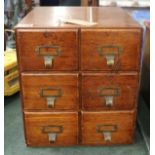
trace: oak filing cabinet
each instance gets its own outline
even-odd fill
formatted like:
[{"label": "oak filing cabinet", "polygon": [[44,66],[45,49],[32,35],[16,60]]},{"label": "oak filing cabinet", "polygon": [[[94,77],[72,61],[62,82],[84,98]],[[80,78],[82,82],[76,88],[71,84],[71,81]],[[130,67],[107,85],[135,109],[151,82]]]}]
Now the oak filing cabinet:
[{"label": "oak filing cabinet", "polygon": [[[128,144],[133,142],[135,126],[137,101],[138,96],[141,58],[141,47],[142,29],[126,12],[119,8],[115,7],[35,7],[16,27],[16,36],[20,77],[21,95],[23,114],[24,127],[26,144],[29,146],[59,146],[82,145],[101,145]],[[85,26],[63,22],[61,19],[78,19],[97,23],[92,26]]]}]

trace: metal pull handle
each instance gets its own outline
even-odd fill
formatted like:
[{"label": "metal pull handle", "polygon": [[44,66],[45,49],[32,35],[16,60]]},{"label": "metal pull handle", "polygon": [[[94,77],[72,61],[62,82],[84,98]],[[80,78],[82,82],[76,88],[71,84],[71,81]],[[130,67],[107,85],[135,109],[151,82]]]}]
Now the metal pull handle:
[{"label": "metal pull handle", "polygon": [[57,136],[57,134],[55,133],[48,133],[48,139],[50,143],[55,143]]},{"label": "metal pull handle", "polygon": [[115,54],[111,54],[109,55],[105,55],[108,67],[109,66],[113,66],[114,64]]},{"label": "metal pull handle", "polygon": [[63,126],[58,126],[52,125],[50,126],[44,126],[42,129],[42,133],[48,134],[48,139],[50,143],[55,143],[57,138],[57,135],[63,132]]},{"label": "metal pull handle", "polygon": [[105,124],[101,124],[97,125],[96,131],[98,132],[96,133],[101,133],[103,135],[104,141],[109,142],[112,140],[112,133],[117,131],[117,125]]},{"label": "metal pull handle", "polygon": [[[51,68],[53,67],[53,63],[54,59],[58,56],[60,56],[61,52],[61,48],[59,46],[51,45],[38,45],[40,46],[36,46],[35,51],[38,57],[39,56],[43,56],[44,60],[45,69],[46,68]],[[52,51],[49,51],[50,50]]]},{"label": "metal pull handle", "polygon": [[107,66],[111,67],[112,66],[115,64],[115,57],[119,57],[122,52],[122,48],[120,46],[116,45],[105,45],[98,47],[98,52],[100,57],[105,57],[106,59]]},{"label": "metal pull handle", "polygon": [[103,132],[103,136],[105,141],[111,141],[112,140],[111,137],[111,132]]},{"label": "metal pull handle", "polygon": [[46,55],[48,56],[44,56],[44,62],[45,68],[52,68],[53,64],[54,57],[52,56]]},{"label": "metal pull handle", "polygon": [[105,96],[106,106],[110,107],[113,106],[113,96]]},{"label": "metal pull handle", "polygon": [[106,106],[110,107],[113,106],[114,101],[113,101],[115,96],[119,96],[120,94],[120,89],[119,88],[109,87],[101,87],[97,90],[99,90],[99,96],[104,99]]},{"label": "metal pull handle", "polygon": [[40,97],[42,97],[46,99],[47,104],[49,108],[53,108],[55,105],[55,103],[57,99],[58,98],[62,96],[62,90],[59,88],[51,87],[47,87],[49,88],[41,88],[40,93]]},{"label": "metal pull handle", "polygon": [[55,102],[56,98],[55,96],[50,96],[52,97],[46,97],[48,107],[50,108],[54,107]]}]

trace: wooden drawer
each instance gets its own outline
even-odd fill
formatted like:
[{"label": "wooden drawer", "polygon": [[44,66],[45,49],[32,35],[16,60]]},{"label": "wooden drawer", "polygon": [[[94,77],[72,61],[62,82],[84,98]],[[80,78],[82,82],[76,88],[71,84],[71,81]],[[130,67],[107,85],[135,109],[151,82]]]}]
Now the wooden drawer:
[{"label": "wooden drawer", "polygon": [[78,74],[74,74],[70,73],[71,74],[63,73],[56,74],[52,73],[36,74],[26,73],[22,73],[21,75],[22,89],[24,108],[25,109],[49,110],[64,109],[77,109],[78,107],[78,100],[79,96],[78,89]]},{"label": "wooden drawer", "polygon": [[114,112],[115,111],[111,112],[82,112],[82,144],[97,145],[104,145],[121,144],[125,144],[132,143],[134,134],[135,124],[135,112],[133,111],[120,111]]},{"label": "wooden drawer", "polygon": [[20,70],[22,71],[41,70],[77,70],[78,68],[78,52],[77,54],[78,46],[78,39],[77,34],[78,30],[76,29],[20,29],[18,30],[17,31],[17,36],[16,41],[17,39],[18,58],[20,66]]},{"label": "wooden drawer", "polygon": [[130,71],[139,70],[140,63],[141,37],[141,29],[82,29],[81,32],[81,54],[82,70],[112,70],[110,71],[116,70],[120,70],[124,71],[128,70]]},{"label": "wooden drawer", "polygon": [[72,145],[76,145],[78,141],[78,114],[75,112],[62,112],[44,113],[40,113],[26,112],[25,115],[25,128],[26,138],[26,142],[28,146],[57,146],[62,145],[60,146]]},{"label": "wooden drawer", "polygon": [[93,73],[95,74],[90,73],[86,73],[82,75],[82,105],[83,109],[88,110],[129,110],[135,108],[137,100],[137,95],[139,83],[139,77],[137,73],[133,74],[128,73],[119,73],[115,74],[109,73]]}]

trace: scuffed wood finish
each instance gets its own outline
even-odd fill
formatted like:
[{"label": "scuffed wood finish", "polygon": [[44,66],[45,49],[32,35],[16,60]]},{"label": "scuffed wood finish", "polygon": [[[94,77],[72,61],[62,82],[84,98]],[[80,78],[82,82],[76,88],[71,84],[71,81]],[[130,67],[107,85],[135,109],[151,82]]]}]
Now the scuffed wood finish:
[{"label": "scuffed wood finish", "polygon": [[[42,112],[44,113],[38,112],[39,113],[29,112],[25,112],[24,114],[25,118],[26,134],[26,142],[28,146],[59,146],[59,145],[63,146],[76,145],[78,141],[78,114],[75,112],[66,112],[68,113],[62,112],[58,112],[48,113]],[[43,133],[43,128],[50,126],[62,126],[63,129],[61,134],[60,132],[57,136],[55,143],[50,143],[48,139],[48,135],[47,133]]]},{"label": "scuffed wood finish", "polygon": [[[21,76],[22,87],[23,97],[24,109],[27,110],[62,110],[66,109],[75,110],[77,109],[79,105],[78,100],[79,100],[78,83],[78,74],[61,74],[63,73],[57,74],[52,73],[36,74],[29,74],[23,73]],[[40,95],[42,89],[48,89],[50,88],[56,88],[60,90],[61,92],[61,96],[56,98],[54,107],[49,108],[47,104],[47,98]],[[55,94],[59,94],[55,91],[46,91],[44,94],[47,96],[53,95],[53,93]]]},{"label": "scuffed wood finish", "polygon": [[[88,29],[82,29],[81,32],[81,60],[82,70],[110,70],[114,70],[130,71],[139,70],[140,59],[141,41],[141,30],[139,29],[98,29],[96,30],[92,29],[86,30]],[[104,54],[104,50],[102,51],[103,55],[104,56],[100,56],[99,51],[98,53],[99,48],[103,46],[108,46],[115,45],[123,49],[119,56],[117,55],[115,57],[115,62],[113,66],[110,68],[107,64],[106,58]],[[116,51],[118,51],[116,49],[106,49],[107,53],[109,52],[109,54],[113,50],[117,53]]]},{"label": "scuffed wood finish", "polygon": [[[82,105],[83,109],[88,110],[127,110],[135,108],[137,100],[137,94],[138,88],[139,78],[138,74],[122,74],[124,73],[116,74],[110,74],[98,73],[94,74],[90,73],[84,73],[82,77]],[[106,104],[105,97],[100,95],[102,94],[100,90],[104,88],[106,88],[117,89],[119,92],[119,94],[115,96],[116,95],[112,92],[114,91],[108,92],[107,96],[113,96],[113,105],[110,107],[106,106]]]},{"label": "scuffed wood finish", "polygon": [[[46,70],[77,70],[78,68],[78,52],[77,54],[78,46],[78,38],[77,34],[78,30],[76,29],[63,29],[59,30],[53,29],[21,29],[17,31],[17,41],[18,45],[19,59],[20,67],[21,71]],[[36,50],[35,50],[37,46],[43,46],[46,45],[52,45],[60,47],[61,51],[60,50],[60,55],[54,58],[52,67],[46,68],[44,62],[44,57],[41,55],[37,55]],[[55,51],[50,48],[48,49],[43,49],[47,55],[53,53],[55,54]]]},{"label": "scuffed wood finish", "polygon": [[[35,146],[39,147],[44,146],[62,146],[85,145],[101,145],[128,144],[133,142],[135,125],[137,101],[138,96],[141,58],[141,46],[142,30],[141,26],[130,17],[123,9],[115,7],[35,7],[16,27],[16,34],[17,52],[20,76],[21,94],[25,137],[27,146]],[[70,19],[75,20],[83,20],[92,23],[98,23],[92,26],[85,26],[62,22]],[[111,58],[113,51],[115,55],[114,66],[107,66],[107,59]],[[51,133],[61,131],[57,136],[55,143],[51,143],[54,134],[50,135],[50,143],[47,131]],[[111,134],[111,142],[103,138],[106,135],[109,139],[109,130],[114,130]],[[58,54],[54,58],[52,68],[50,62],[51,54]],[[104,125],[99,129],[106,131],[104,136],[102,131],[97,133],[98,125]],[[113,105],[108,108],[106,103],[111,104],[111,96],[113,96]],[[109,65],[113,64],[113,60],[109,60]],[[47,63],[43,62],[46,57]],[[54,100],[54,108],[48,105],[53,105]],[[42,54],[38,55],[40,49]],[[118,48],[121,53],[117,53]]]},{"label": "scuffed wood finish", "polygon": [[[82,114],[82,144],[87,145],[103,145],[122,144],[128,144],[133,142],[134,129],[135,123],[135,112],[133,111],[124,111],[100,112],[89,112],[83,111]],[[98,133],[97,130],[97,126],[99,125],[107,125],[116,126],[116,131],[112,132],[111,139],[111,141],[105,141],[102,133]]]},{"label": "scuffed wood finish", "polygon": [[18,28],[32,28],[36,29],[37,28],[82,28],[80,27],[91,28],[89,27],[82,26],[71,24],[61,22],[60,18],[69,19],[77,19],[84,20],[97,23],[97,25],[94,25],[93,28],[140,28],[140,25],[135,21],[132,18],[126,11],[121,8],[115,7],[35,7],[25,18],[21,20],[21,22],[15,27]]}]

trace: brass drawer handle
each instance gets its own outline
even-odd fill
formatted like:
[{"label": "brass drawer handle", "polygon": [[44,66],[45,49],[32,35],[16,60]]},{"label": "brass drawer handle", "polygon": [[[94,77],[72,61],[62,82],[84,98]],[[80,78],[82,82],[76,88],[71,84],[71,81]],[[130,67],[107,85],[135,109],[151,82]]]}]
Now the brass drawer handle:
[{"label": "brass drawer handle", "polygon": [[[52,68],[53,66],[53,62],[56,57],[60,56],[61,52],[61,48],[59,46],[51,45],[38,45],[40,46],[36,46],[35,51],[38,56],[43,56],[44,58],[45,69],[46,68]],[[54,50],[54,52],[50,52],[47,50],[52,49]],[[45,50],[42,49],[47,49]]]},{"label": "brass drawer handle", "polygon": [[119,57],[123,50],[122,47],[121,47],[117,45],[105,45],[98,47],[98,52],[100,57],[105,57],[106,59],[107,66],[111,67],[112,66],[115,64],[115,57]]},{"label": "brass drawer handle", "polygon": [[99,89],[98,87],[98,92],[100,97],[103,98],[104,98],[106,105],[106,106],[110,107],[113,106],[113,101],[115,96],[119,96],[120,94],[120,89],[119,88],[109,87],[100,87]]},{"label": "brass drawer handle", "polygon": [[96,131],[98,133],[104,134],[103,135],[104,141],[109,142],[112,140],[112,133],[117,131],[117,125],[107,124],[99,124],[98,126],[97,124]]},{"label": "brass drawer handle", "polygon": [[44,126],[42,129],[42,133],[48,134],[48,139],[50,143],[55,143],[57,138],[57,135],[63,132],[63,126],[58,126],[52,125],[50,126]]},{"label": "brass drawer handle", "polygon": [[46,99],[48,107],[51,108],[53,108],[57,99],[58,98],[62,96],[62,90],[59,88],[53,87],[49,87],[47,88],[41,88],[40,91],[40,97],[42,97]]}]

